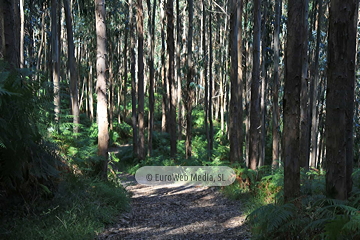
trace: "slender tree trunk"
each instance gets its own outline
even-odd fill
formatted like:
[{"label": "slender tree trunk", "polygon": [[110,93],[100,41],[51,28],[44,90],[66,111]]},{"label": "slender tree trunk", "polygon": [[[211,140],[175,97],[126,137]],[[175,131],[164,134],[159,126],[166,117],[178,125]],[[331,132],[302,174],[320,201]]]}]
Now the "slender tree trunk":
[{"label": "slender tree trunk", "polygon": [[182,108],[182,86],[181,81],[182,83],[181,74],[181,55],[180,53],[182,44],[181,41],[181,30],[180,25],[181,21],[180,12],[180,7],[179,0],[176,0],[176,68],[175,77],[177,84],[177,96],[178,116],[178,140],[181,140],[182,136],[182,123],[183,119]]},{"label": "slender tree trunk", "polygon": [[260,100],[260,49],[261,27],[261,0],[254,0],[254,20],[253,51],[253,68],[252,72],[251,95],[250,123],[249,156],[249,163],[251,169],[255,170],[258,165],[260,156]]},{"label": "slender tree trunk", "polygon": [[150,68],[149,75],[150,73],[149,79],[150,83],[149,92],[149,125],[148,142],[148,146],[149,154],[151,157],[152,153],[152,143],[154,127],[154,107],[155,103],[154,94],[154,62],[155,40],[155,28],[156,4],[156,0],[153,0],[153,4],[152,11],[151,10],[151,5],[150,0],[147,0],[148,12],[149,17],[148,20],[148,26],[150,33],[150,46],[149,67]]},{"label": "slender tree trunk", "polygon": [[139,133],[138,146],[138,156],[139,160],[143,160],[146,154],[145,151],[145,145],[144,112],[144,71],[143,50],[144,46],[143,45],[143,40],[144,42],[143,35],[144,35],[143,30],[143,11],[142,0],[137,0],[137,22],[138,44],[138,129]]},{"label": "slender tree trunk", "polygon": [[317,103],[317,99],[318,93],[317,89],[319,78],[319,56],[321,39],[321,35],[322,17],[323,13],[322,8],[323,2],[322,0],[318,0],[318,4],[317,35],[315,53],[315,58],[313,66],[313,71],[311,84],[310,88],[310,92],[311,122],[311,127],[310,160],[310,166],[314,168],[316,167],[316,156],[318,145],[317,147],[318,129],[318,120]]},{"label": "slender tree trunk", "polygon": [[132,0],[130,0],[129,3],[129,8],[130,15],[129,13],[130,29],[130,61],[131,83],[131,87],[132,109],[132,117],[133,139],[133,155],[135,158],[138,154],[138,146],[137,148],[138,140],[138,135],[137,120],[136,107],[137,109],[136,92],[136,81],[135,77],[136,73],[135,58],[135,40],[134,13]]},{"label": "slender tree trunk", "polygon": [[[208,155],[210,151],[210,144],[209,121],[207,120],[211,118],[211,116],[209,116],[209,106],[210,102],[209,93],[209,84],[207,72],[208,68],[208,63],[207,59],[208,59],[206,47],[206,9],[205,2],[206,1],[202,0],[202,10],[201,27],[202,31],[201,40],[200,51],[202,55],[203,61],[202,68],[200,74],[200,85],[204,84],[205,88],[204,106],[205,116],[204,126],[206,135],[207,147]],[[211,36],[209,33],[209,37],[211,40]],[[210,22],[209,27],[211,24]],[[210,50],[210,45],[209,48]]]},{"label": "slender tree trunk", "polygon": [[24,0],[19,0],[20,6],[20,25],[21,23],[20,30],[20,68],[23,68],[24,66],[24,34],[25,36],[24,27],[25,22],[24,9]]},{"label": "slender tree trunk", "polygon": [[209,91],[208,112],[209,130],[208,149],[210,153],[210,159],[211,157],[211,153],[213,149],[213,140],[214,136],[213,121],[213,92],[213,67],[212,69],[213,63],[213,43],[212,16],[212,5],[210,1],[209,6]]},{"label": "slender tree trunk", "polygon": [[288,5],[288,28],[287,43],[285,80],[283,106],[284,124],[284,152],[284,198],[286,203],[299,196],[300,192],[300,164],[299,160],[300,152],[299,140],[300,136],[300,102],[301,80],[303,73],[303,65],[302,63],[306,57],[307,50],[306,45],[306,27],[304,23],[305,21],[307,0],[289,0]]},{"label": "slender tree trunk", "polygon": [[107,67],[106,60],[107,53],[106,48],[106,35],[105,12],[105,0],[95,0],[95,16],[96,24],[97,46],[97,62],[96,60],[97,80],[96,90],[97,98],[97,112],[98,134],[98,155],[102,157],[102,164],[99,165],[98,173],[103,179],[107,179],[107,159],[108,145],[109,135],[108,131],[107,96],[107,82],[106,71]]},{"label": "slender tree trunk", "polygon": [[348,198],[352,189],[352,182],[351,177],[353,165],[353,127],[354,105],[355,73],[355,61],[357,30],[358,6],[358,0],[332,0],[330,4],[329,30],[328,41],[328,55],[326,113],[326,191],[328,196],[334,198],[343,200]]},{"label": "slender tree trunk", "polygon": [[[41,37],[40,41],[39,46],[37,57],[36,68],[37,72],[39,72],[41,68],[41,58],[44,46],[45,40],[45,12],[46,6],[44,3],[43,5],[41,19]],[[40,82],[40,74],[37,74],[36,79],[37,82]]]},{"label": "slender tree trunk", "polygon": [[[128,43],[129,41],[128,40],[130,27],[128,22],[126,22],[124,37],[124,41],[125,41],[124,45],[123,54],[124,58],[123,63],[124,70],[123,71],[123,94],[122,92],[123,98],[123,109],[124,107],[123,115],[124,119],[126,118],[127,114],[127,91],[128,73]],[[120,121],[120,111],[119,113],[119,117],[118,121]]]},{"label": "slender tree trunk", "polygon": [[237,72],[237,90],[236,95],[238,107],[237,112],[237,117],[239,125],[237,128],[237,136],[239,140],[240,145],[238,146],[239,150],[239,159],[242,163],[243,159],[243,139],[244,141],[243,132],[243,101],[242,97],[243,89],[243,80],[242,57],[242,40],[243,42],[242,35],[243,34],[242,27],[242,16],[243,0],[237,0],[237,35],[237,65],[238,63]]},{"label": "slender tree trunk", "polygon": [[258,166],[264,166],[265,162],[266,138],[266,108],[265,103],[267,96],[266,92],[268,76],[267,72],[266,55],[267,39],[266,41],[267,35],[267,30],[266,26],[267,16],[268,2],[269,1],[265,0],[263,2],[263,16],[261,38],[261,88],[260,105],[261,115],[260,124],[261,128],[260,141],[260,154],[259,159]]},{"label": "slender tree trunk", "polygon": [[[308,79],[307,73],[308,67],[308,59],[307,54],[303,55],[302,66],[300,102],[300,154],[299,163],[302,168],[308,169],[309,165],[309,152],[310,147],[309,136],[309,113],[308,102],[309,98],[308,89],[308,83],[307,85]],[[305,28],[305,39],[309,39],[308,38],[308,0],[306,0],[305,5],[305,18],[303,23]],[[304,42],[307,52],[308,48],[308,40]]]},{"label": "slender tree trunk", "polygon": [[192,102],[194,98],[194,96],[192,84],[193,79],[192,79],[194,68],[193,70],[192,53],[192,49],[193,27],[193,0],[188,0],[189,22],[188,21],[189,27],[188,27],[187,62],[187,76],[185,105],[186,111],[186,140],[185,144],[186,148],[186,158],[190,158],[192,154],[192,144],[191,146],[192,138]]},{"label": "slender tree trunk", "polygon": [[[244,93],[245,105],[245,145],[246,145],[245,152],[246,166],[249,167],[250,165],[249,149],[250,135],[250,113],[251,91],[251,64],[253,55],[251,54],[252,50],[251,46],[250,41],[247,40],[245,44],[246,44],[246,48],[244,52],[245,60],[245,66],[244,70],[245,80],[245,89]],[[248,23],[249,15],[249,11],[245,11],[244,14],[244,26],[248,26],[245,30],[245,34],[246,38],[244,39],[250,39],[249,34],[250,30],[249,29]],[[245,1],[246,8],[248,4],[248,0]]]},{"label": "slender tree trunk", "polygon": [[91,122],[93,122],[94,118],[94,109],[93,92],[93,65],[91,61],[90,62],[90,67],[88,81],[88,87],[89,107],[89,111],[90,115],[89,117]]},{"label": "slender tree trunk", "polygon": [[59,19],[58,12],[58,0],[52,0],[51,5],[51,33],[52,33],[51,37],[52,61],[52,75],[54,90],[54,102],[55,122],[59,124],[60,106],[60,63],[59,40],[58,36],[59,34],[58,23]]},{"label": "slender tree trunk", "polygon": [[5,54],[5,42],[4,27],[4,13],[3,8],[4,10],[4,5],[3,1],[0,1],[0,56],[3,58]]},{"label": "slender tree trunk", "polygon": [[170,144],[170,153],[171,157],[175,157],[177,150],[176,124],[176,98],[175,94],[174,73],[174,57],[175,53],[174,40],[174,13],[173,0],[167,0],[166,12],[167,16],[167,42],[168,58],[169,56],[168,63],[168,76],[167,74],[169,92],[170,97],[169,101],[170,105],[169,114],[169,122]]},{"label": "slender tree trunk", "polygon": [[108,71],[109,71],[108,78],[109,86],[108,103],[109,107],[108,108],[108,112],[109,128],[112,132],[113,128],[114,108],[114,91],[115,87],[114,78],[114,50],[112,44],[109,44],[109,52],[110,52],[109,56]]},{"label": "slender tree trunk", "polygon": [[241,38],[241,34],[238,34],[239,30],[241,31],[239,24],[241,21],[241,16],[237,16],[242,11],[238,12],[238,4],[241,4],[236,0],[232,0],[230,8],[231,9],[230,24],[230,34],[229,38],[230,44],[230,54],[231,62],[230,73],[231,91],[230,108],[229,131],[230,153],[230,162],[233,163],[237,162],[241,162],[242,154],[242,140],[241,133],[242,123],[242,119],[240,118],[242,109],[241,94],[242,94],[240,85],[239,70],[239,66],[238,61],[239,57],[238,52],[239,47],[238,44],[241,40],[239,42],[239,35]]},{"label": "slender tree trunk", "polygon": [[[35,35],[31,20],[30,21],[23,21],[27,24],[25,25],[28,32],[29,32],[30,42],[28,46],[28,53],[29,63],[28,67],[32,69],[34,68],[36,59],[35,56],[35,52],[34,50],[36,45],[35,44]],[[33,0],[30,0],[29,3],[29,14],[30,16],[33,15],[35,9]],[[41,6],[40,4],[39,7]],[[25,16],[24,19],[25,20]],[[34,77],[33,79],[35,79]],[[36,10],[37,12],[37,9]],[[25,30],[24,31],[25,33]]]},{"label": "slender tree trunk", "polygon": [[273,168],[277,168],[279,165],[279,144],[280,140],[279,131],[279,107],[278,102],[279,80],[279,67],[280,55],[279,57],[280,51],[280,41],[279,37],[280,33],[280,10],[281,0],[275,0],[275,15],[274,38],[274,69],[273,92],[273,104],[272,127],[272,164]]},{"label": "slender tree trunk", "polygon": [[[225,65],[227,64],[221,64],[219,68],[220,68],[219,75],[219,91],[220,117],[220,125],[221,133],[224,134],[225,130],[225,109],[224,102],[225,94],[224,90],[225,74],[226,70],[225,69]],[[219,21],[219,32],[220,38],[219,43],[220,41],[220,46],[224,46],[225,44],[225,38],[226,32],[225,34],[224,25],[226,24],[221,24]],[[225,59],[224,58],[228,52],[223,50],[224,49],[219,49],[219,59],[223,62],[227,62],[223,60]],[[224,22],[226,23],[226,22],[228,18],[225,18]],[[227,47],[230,44],[226,44]]]},{"label": "slender tree trunk", "polygon": [[166,76],[167,76],[166,71],[166,67],[165,38],[165,31],[164,29],[166,25],[166,21],[165,10],[166,0],[162,0],[161,17],[162,22],[161,27],[161,76],[163,89],[162,90],[162,132],[166,132],[168,123],[167,122],[169,109],[168,107],[167,90],[167,86],[166,81],[167,83]]},{"label": "slender tree trunk", "polygon": [[70,74],[70,91],[71,101],[73,120],[74,127],[73,128],[74,133],[78,133],[79,129],[80,120],[80,116],[78,96],[78,90],[77,71],[75,55],[75,48],[74,44],[73,37],[72,18],[70,5],[68,0],[63,0],[67,30],[68,50],[68,66]]}]

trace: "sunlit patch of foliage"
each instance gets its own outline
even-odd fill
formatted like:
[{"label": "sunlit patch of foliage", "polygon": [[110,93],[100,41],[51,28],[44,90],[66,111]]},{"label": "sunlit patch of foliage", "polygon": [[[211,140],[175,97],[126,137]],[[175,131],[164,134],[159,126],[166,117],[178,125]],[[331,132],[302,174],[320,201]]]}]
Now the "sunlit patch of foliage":
[{"label": "sunlit patch of foliage", "polygon": [[[356,239],[360,237],[360,192],[353,191],[352,195],[348,201],[341,201],[327,198],[324,194],[325,190],[325,179],[324,172],[316,170],[305,171],[301,170],[301,192],[303,195],[292,202],[284,204],[282,187],[283,183],[283,170],[278,170],[274,173],[263,177],[258,183],[254,194],[249,199],[254,205],[247,218],[247,221],[251,227],[253,239]],[[355,175],[357,174],[357,170],[355,170]],[[251,206],[244,204],[248,206],[251,210]]]}]

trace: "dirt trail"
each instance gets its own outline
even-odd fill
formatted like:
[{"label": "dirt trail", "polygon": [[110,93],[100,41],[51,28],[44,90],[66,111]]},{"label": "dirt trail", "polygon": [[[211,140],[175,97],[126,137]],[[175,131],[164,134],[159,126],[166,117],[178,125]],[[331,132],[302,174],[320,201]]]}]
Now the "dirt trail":
[{"label": "dirt trail", "polygon": [[193,187],[189,186],[179,187],[170,187],[148,186],[137,184],[134,177],[130,175],[123,175],[123,183],[132,196],[131,201],[131,211],[122,215],[119,220],[118,224],[108,229],[99,235],[99,239],[208,239],[250,239],[250,234],[246,225],[244,225],[245,216],[240,211],[241,205],[239,201],[234,201],[227,199],[219,192],[217,187]]}]

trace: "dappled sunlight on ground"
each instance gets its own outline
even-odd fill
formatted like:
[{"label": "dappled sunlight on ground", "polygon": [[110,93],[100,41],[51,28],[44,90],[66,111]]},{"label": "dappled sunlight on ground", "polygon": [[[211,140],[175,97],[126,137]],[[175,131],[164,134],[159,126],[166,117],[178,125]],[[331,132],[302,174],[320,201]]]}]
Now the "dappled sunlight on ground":
[{"label": "dappled sunlight on ground", "polygon": [[127,189],[132,195],[132,207],[131,211],[120,216],[118,224],[109,228],[99,235],[99,239],[206,239],[250,239],[250,234],[247,226],[244,224],[245,218],[241,211],[241,202],[227,199],[219,192],[217,187],[204,187],[182,186],[178,187],[170,186],[149,186],[137,184],[133,176],[128,175],[123,181]]}]

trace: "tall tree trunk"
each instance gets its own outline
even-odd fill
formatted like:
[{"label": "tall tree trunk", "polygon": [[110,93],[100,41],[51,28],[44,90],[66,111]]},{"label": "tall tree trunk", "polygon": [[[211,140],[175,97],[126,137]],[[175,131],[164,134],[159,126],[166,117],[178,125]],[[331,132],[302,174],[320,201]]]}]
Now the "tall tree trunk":
[{"label": "tall tree trunk", "polygon": [[279,131],[279,108],[278,101],[279,81],[279,77],[280,45],[280,41],[279,37],[280,33],[280,10],[281,0],[275,0],[275,14],[274,37],[274,68],[273,91],[273,104],[272,127],[272,166],[275,168],[279,166],[279,144],[280,140]]},{"label": "tall tree trunk", "polygon": [[[201,40],[200,51],[202,55],[203,61],[202,66],[203,64],[200,74],[200,85],[204,84],[205,88],[204,107],[205,115],[205,119],[204,124],[206,136],[207,146],[207,151],[209,155],[210,149],[210,144],[209,146],[210,140],[209,125],[209,121],[207,120],[211,118],[211,116],[209,116],[209,105],[210,101],[209,94],[209,84],[207,72],[208,68],[208,63],[207,59],[208,59],[206,47],[206,11],[205,0],[202,0],[202,10],[201,27],[202,31]],[[211,24],[209,20],[209,22],[209,27]],[[210,39],[211,39],[211,35],[209,34]],[[209,48],[210,50],[210,45]]]},{"label": "tall tree trunk", "polygon": [[[41,66],[41,58],[43,51],[45,40],[45,14],[46,6],[44,3],[43,5],[41,19],[41,35],[38,52],[37,55],[36,68],[37,72],[40,72]],[[40,74],[37,74],[36,77],[36,81],[39,82],[40,82]]]},{"label": "tall tree trunk", "polygon": [[167,39],[168,61],[168,76],[167,74],[169,93],[170,98],[169,101],[170,105],[169,112],[169,122],[170,144],[170,153],[171,157],[175,157],[177,150],[176,124],[176,98],[175,94],[174,73],[174,57],[175,53],[174,40],[174,13],[173,0],[167,0],[166,12],[167,16]]},{"label": "tall tree trunk", "polygon": [[251,95],[250,120],[250,128],[249,151],[249,163],[251,169],[255,170],[258,165],[260,156],[260,93],[260,86],[259,88],[260,80],[260,50],[261,28],[261,0],[254,0],[254,15],[253,54],[253,68],[252,72]]},{"label": "tall tree trunk", "polygon": [[[250,135],[250,113],[251,91],[251,66],[253,55],[251,54],[252,50],[251,44],[249,40],[246,40],[245,45],[246,46],[244,50],[245,65],[244,69],[245,83],[245,90],[243,94],[245,102],[245,147],[245,156],[246,166],[249,167],[250,165],[249,149]],[[249,11],[245,11],[244,14],[244,26],[248,26],[244,29],[245,33],[245,39],[250,39],[249,32],[250,32],[249,28],[250,28],[248,23],[249,21]],[[245,0],[245,4],[244,5],[247,10],[248,7],[248,0]]]},{"label": "tall tree trunk", "polygon": [[188,21],[189,26],[188,28],[187,61],[187,76],[185,105],[186,111],[186,140],[185,144],[186,148],[186,158],[190,158],[192,154],[192,147],[191,143],[192,139],[192,109],[193,93],[192,78],[193,74],[192,49],[193,27],[193,0],[188,0],[189,22]]},{"label": "tall tree trunk", "polygon": [[182,86],[181,81],[182,83],[181,74],[181,55],[180,53],[182,44],[181,41],[181,30],[180,25],[181,21],[180,12],[180,7],[179,0],[176,0],[176,67],[175,78],[177,85],[177,96],[178,116],[178,140],[182,140],[182,123],[183,119],[182,108]]},{"label": "tall tree trunk", "polygon": [[3,1],[0,1],[0,56],[3,58],[5,54],[5,44],[4,27],[5,27],[4,24],[4,5]]},{"label": "tall tree trunk", "polygon": [[310,147],[310,166],[314,168],[316,167],[316,156],[318,145],[317,147],[318,129],[318,120],[317,103],[317,99],[318,93],[317,89],[319,78],[319,56],[321,39],[321,35],[322,17],[323,13],[322,8],[323,2],[322,0],[318,0],[318,4],[317,35],[315,53],[315,57],[313,67],[312,79],[310,88],[310,92],[311,122],[311,135],[310,142],[311,140]]},{"label": "tall tree trunk", "polygon": [[16,18],[18,9],[15,5],[14,1],[6,1],[1,1],[0,9],[2,17],[1,29],[2,49],[1,53],[5,60],[9,63],[11,68],[17,68],[20,66],[19,53],[20,50],[16,43],[17,41],[16,37],[20,34],[17,31],[17,27],[15,26],[16,22]]},{"label": "tall tree trunk", "polygon": [[20,68],[23,68],[24,66],[24,34],[25,36],[24,27],[25,23],[24,8],[24,0],[19,0],[20,6],[19,5],[20,11],[20,57]]},{"label": "tall tree trunk", "polygon": [[88,86],[89,108],[89,117],[91,122],[93,122],[94,116],[94,109],[93,92],[93,65],[91,61],[90,62],[89,67],[90,67],[88,79]]},{"label": "tall tree trunk", "polygon": [[[128,73],[128,43],[129,29],[130,27],[128,22],[127,20],[125,27],[124,41],[125,41],[124,45],[123,54],[124,58],[123,59],[123,94],[122,92],[123,98],[123,110],[124,108],[123,115],[124,119],[126,119],[127,113],[127,91]],[[119,112],[119,118],[118,120],[120,124],[120,110]]]},{"label": "tall tree trunk", "polygon": [[143,160],[146,154],[145,150],[145,146],[144,111],[144,69],[143,50],[144,46],[143,45],[144,38],[143,27],[143,11],[142,0],[137,0],[137,22],[138,44],[138,129],[139,133],[138,146],[138,156],[139,160]]},{"label": "tall tree trunk", "polygon": [[135,77],[136,73],[135,58],[135,36],[134,29],[135,31],[134,22],[134,13],[132,0],[130,0],[129,3],[129,8],[130,15],[129,13],[130,29],[130,60],[131,88],[132,110],[132,117],[133,139],[133,155],[135,158],[138,154],[138,146],[137,148],[138,140],[138,135],[136,107],[137,106],[136,95],[136,81]]},{"label": "tall tree trunk", "polygon": [[58,0],[52,0],[51,5],[51,38],[52,60],[52,74],[54,93],[54,102],[55,122],[59,124],[60,106],[60,67],[59,36],[59,28],[58,24],[59,20],[58,11]]},{"label": "tall tree trunk", "polygon": [[113,46],[110,42],[109,47],[109,56],[108,67],[109,71],[108,76],[109,88],[108,86],[109,91],[108,98],[108,114],[109,128],[112,132],[113,128],[114,108],[114,91],[115,87],[114,78],[114,53],[115,49],[113,49]]},{"label": "tall tree trunk", "polygon": [[267,95],[266,93],[268,76],[267,71],[266,57],[267,39],[267,30],[266,26],[268,5],[268,0],[263,0],[263,16],[262,20],[261,41],[261,86],[260,105],[261,115],[260,124],[261,128],[260,141],[260,154],[259,159],[258,166],[264,166],[265,162],[266,138],[266,101]]},{"label": "tall tree trunk", "polygon": [[75,134],[79,131],[80,117],[79,105],[78,96],[78,91],[77,74],[75,54],[75,48],[74,44],[73,37],[72,18],[70,5],[68,0],[63,0],[67,30],[68,50],[68,66],[70,74],[70,89],[71,103],[72,109],[71,107],[73,118],[73,125],[74,123],[73,130]]},{"label": "tall tree trunk", "polygon": [[[301,86],[300,95],[300,144],[300,154],[299,163],[302,168],[308,169],[309,165],[309,152],[310,147],[309,136],[309,113],[308,102],[309,98],[308,89],[308,78],[307,74],[308,66],[308,59],[307,54],[303,55],[302,64]],[[305,5],[305,17],[303,22],[305,29],[305,39],[308,39],[308,0],[306,0]],[[308,40],[304,41],[305,46],[303,46],[308,52]]]},{"label": "tall tree trunk", "polygon": [[237,162],[241,162],[242,154],[242,139],[241,135],[242,119],[240,118],[242,109],[241,96],[242,92],[241,91],[240,84],[241,79],[239,77],[239,65],[238,61],[239,57],[238,53],[239,45],[238,47],[239,40],[239,36],[242,37],[238,33],[240,29],[241,16],[237,16],[241,12],[238,12],[238,5],[241,2],[236,0],[232,0],[230,3],[231,14],[230,19],[230,34],[229,38],[230,44],[230,54],[231,62],[230,73],[231,91],[230,108],[229,131],[230,153],[230,162],[233,163]]},{"label": "tall tree trunk", "polygon": [[358,0],[331,0],[329,23],[328,48],[327,89],[326,108],[326,191],[328,196],[334,198],[343,200],[348,198],[352,189],[352,182],[351,177],[353,165],[353,127],[354,105],[355,73],[355,59],[357,32]]},{"label": "tall tree trunk", "polygon": [[238,63],[237,72],[237,91],[236,89],[237,101],[238,106],[237,113],[238,124],[237,131],[237,136],[239,140],[240,145],[238,146],[239,150],[239,159],[242,163],[243,159],[243,139],[244,141],[243,132],[243,101],[242,97],[243,91],[243,80],[242,57],[242,40],[243,42],[242,35],[243,34],[242,27],[242,16],[243,0],[237,0],[237,35],[237,65]]},{"label": "tall tree trunk", "polygon": [[213,149],[214,130],[213,127],[213,100],[212,102],[213,94],[213,72],[212,68],[213,64],[213,40],[212,35],[213,37],[212,22],[212,5],[210,2],[209,7],[209,57],[209,92],[208,111],[209,131],[208,148],[211,158],[211,153]]},{"label": "tall tree trunk", "polygon": [[305,17],[306,6],[307,0],[289,0],[288,5],[288,27],[286,61],[285,81],[283,105],[284,125],[283,139],[284,145],[283,151],[284,157],[284,199],[286,203],[299,196],[300,192],[300,167],[299,162],[300,148],[299,144],[300,132],[300,100],[301,80],[303,73],[303,67],[302,63],[307,52],[306,43],[307,39],[305,38],[306,34]]},{"label": "tall tree trunk", "polygon": [[169,99],[167,99],[167,82],[166,77],[167,79],[166,68],[166,64],[165,33],[166,19],[165,12],[166,4],[166,0],[162,0],[161,17],[162,24],[161,25],[161,70],[162,88],[163,86],[162,93],[162,127],[162,132],[166,132],[168,127],[167,119],[168,119],[169,110],[168,103]]},{"label": "tall tree trunk", "polygon": [[156,0],[153,0],[153,4],[152,11],[151,10],[151,5],[150,0],[147,0],[148,12],[149,17],[148,20],[148,26],[150,33],[150,50],[149,63],[150,73],[149,80],[150,84],[149,91],[149,125],[148,142],[148,146],[149,154],[151,157],[152,153],[152,145],[154,126],[154,107],[155,103],[154,94],[154,62],[155,40],[155,28],[156,4]]},{"label": "tall tree trunk", "polygon": [[106,36],[105,13],[105,0],[95,0],[95,16],[96,24],[97,46],[97,59],[96,63],[97,77],[97,84],[96,88],[97,100],[97,112],[98,134],[98,155],[102,157],[102,162],[97,170],[99,175],[102,179],[107,179],[107,159],[108,145],[109,135],[108,131],[107,96],[107,86],[106,68],[107,70],[106,59],[107,54],[106,47]]}]

